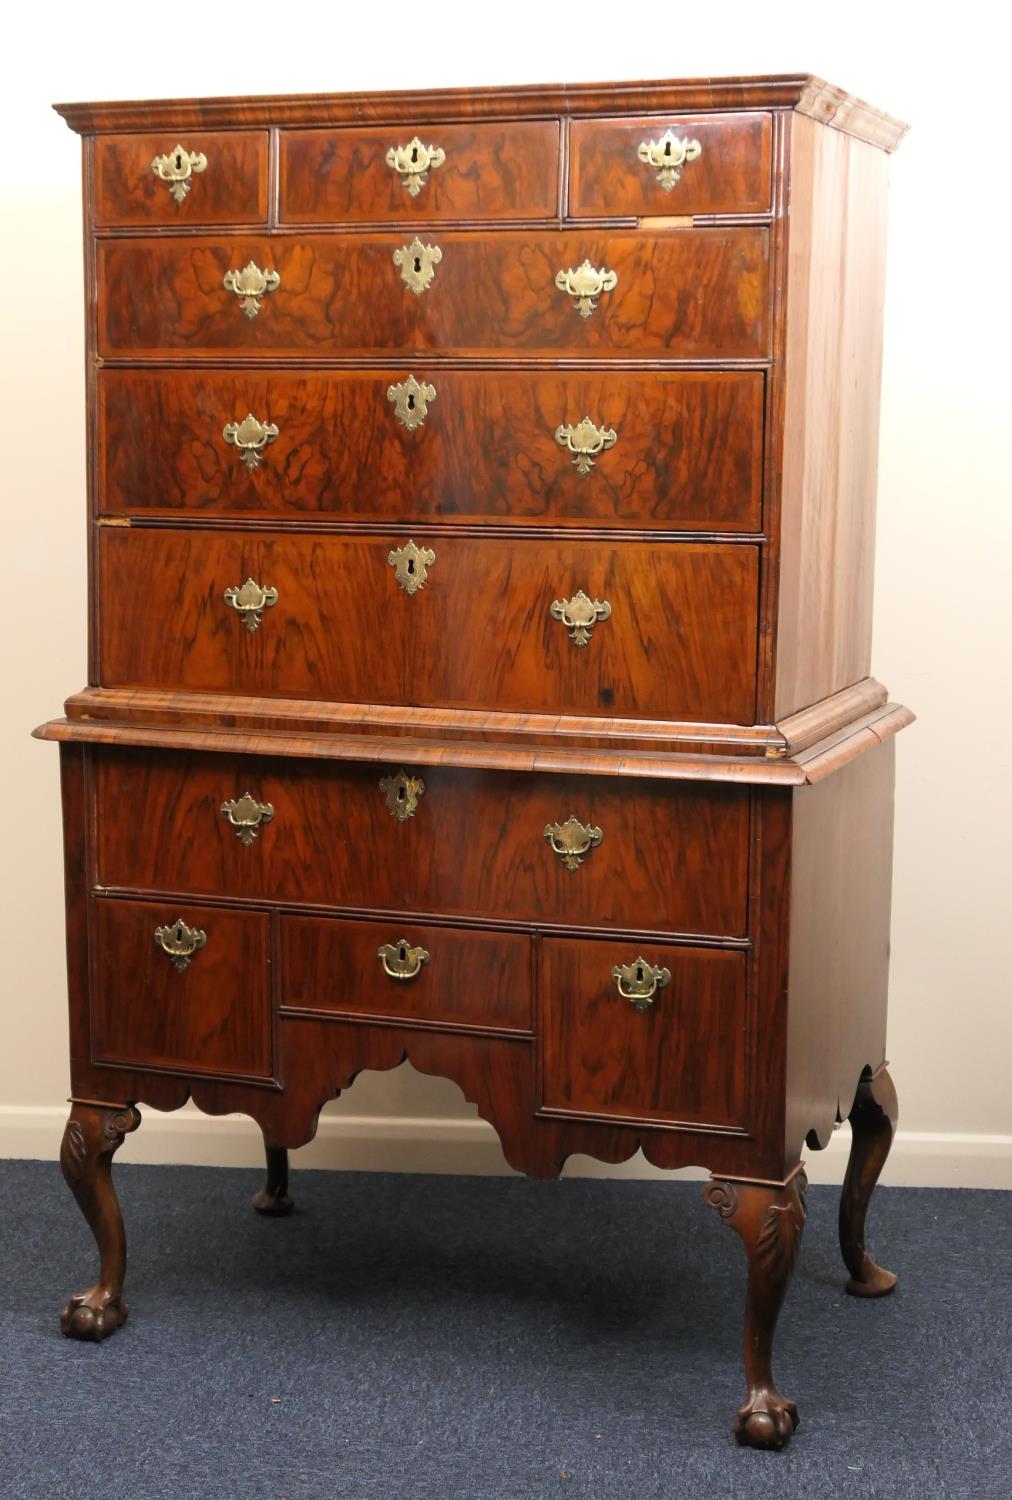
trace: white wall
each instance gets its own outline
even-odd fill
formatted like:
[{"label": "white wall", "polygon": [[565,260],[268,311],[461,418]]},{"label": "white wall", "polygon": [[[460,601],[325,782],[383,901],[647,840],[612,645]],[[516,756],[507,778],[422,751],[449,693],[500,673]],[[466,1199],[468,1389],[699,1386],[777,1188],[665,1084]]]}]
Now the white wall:
[{"label": "white wall", "polygon": [[[0,1069],[0,1155],[53,1155],[58,1145],[67,1084],[57,753],[27,736],[85,681],[85,531],[79,143],[48,108],[50,101],[786,72],[805,67],[913,123],[893,165],[882,428],[874,671],[921,719],[900,737],[890,1049],[904,1117],[889,1180],[1012,1186],[1010,926],[1012,637],[1007,135],[1003,50],[984,16],[994,8],[965,3],[941,25],[924,6],[737,3],[674,10],[613,4],[460,6],[396,7],[201,2],[199,6],[16,7],[5,20],[0,263],[0,322],[4,343],[0,446],[5,547],[0,583],[3,706]],[[446,1170],[501,1170],[497,1145],[454,1086],[402,1071],[363,1078],[329,1113],[322,1139],[305,1154],[318,1163]],[[260,1152],[254,1126],[150,1113],[124,1149],[131,1159],[254,1161]],[[840,1172],[842,1137],[811,1165],[819,1176]]]}]

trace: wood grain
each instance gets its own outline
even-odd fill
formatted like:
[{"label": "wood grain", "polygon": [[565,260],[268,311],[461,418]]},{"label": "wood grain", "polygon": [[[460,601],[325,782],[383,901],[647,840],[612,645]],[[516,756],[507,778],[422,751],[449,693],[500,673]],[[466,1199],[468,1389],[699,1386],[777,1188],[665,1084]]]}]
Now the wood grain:
[{"label": "wood grain", "polygon": [[[280,1003],[283,1011],[324,1012],[339,1016],[358,1016],[491,1031],[513,1031],[530,1035],[532,1025],[530,938],[520,934],[467,931],[421,925],[400,918],[377,921],[351,921],[283,915],[280,924]],[[430,954],[415,978],[400,980],[387,977],[378,958],[379,944],[396,944],[402,939]]]},{"label": "wood grain", "polygon": [[[425,790],[414,816],[402,823],[391,815],[378,782],[398,766],[344,765],[220,755],[192,755],[109,749],[95,758],[97,880],[102,886],[478,918],[737,936],[746,934],[749,803],[747,788],[643,783],[631,787],[609,778],[425,769]],[[572,873],[543,838],[545,828],[572,816],[602,830],[602,840]],[[221,803],[247,792],[276,809],[273,819],[247,848],[219,812]]]},{"label": "wood grain", "polygon": [[[539,963],[539,993],[544,1106],[608,1118],[699,1123],[724,1128],[745,1128],[746,960],[741,953],[673,948],[648,943],[641,953],[628,943],[554,938],[543,942]],[[613,966],[628,964],[642,956],[648,963],[669,968],[671,983],[656,994],[652,1008],[643,1014],[619,996],[611,976]]]},{"label": "wood grain", "polygon": [[[508,525],[541,522],[714,531],[758,531],[761,524],[763,377],[759,372],[622,373],[439,370],[425,424],[411,433],[397,419],[386,392],[405,372],[392,366],[385,370],[306,375],[277,369],[260,372],[103,370],[99,379],[100,508],[105,514],[194,513],[248,517],[307,517],[413,523],[447,520]],[[616,443],[583,475],[553,434],[560,423],[578,424],[586,414],[617,433]],[[241,422],[248,412],[280,429],[252,473],[221,434],[225,422]]]},{"label": "wood grain", "polygon": [[[98,245],[98,352],[105,357],[185,354],[188,360],[260,355],[314,357],[439,352],[501,356],[508,353],[668,356],[686,359],[763,359],[769,354],[768,231],[764,226],[676,230],[653,236],[630,231],[443,233],[433,236],[444,254],[431,288],[419,298],[404,285],[391,254],[406,243],[404,231],[394,234],[99,240]],[[579,266],[585,257],[616,272],[619,281],[588,320],[574,313],[571,298],[554,284],[558,270]],[[254,318],[244,316],[237,297],[223,287],[224,275],[252,261],[282,278]]]},{"label": "wood grain", "polygon": [[100,226],[157,225],[171,227],[208,224],[267,224],[268,132],[198,131],[179,143],[192,154],[201,151],[208,161],[203,171],[190,177],[190,190],[180,203],[175,200],[168,184],[154,174],[151,163],[156,156],[170,155],[178,141],[169,129],[150,134],[105,136],[95,141],[93,203],[94,223]]},{"label": "wood grain", "polygon": [[[363,537],[102,528],[99,543],[100,681],[103,686],[145,686],[351,701],[630,715],[752,724],[754,720],[757,550],[746,545],[566,541],[548,549],[534,540],[455,537],[438,541],[425,585],[411,597],[398,584],[388,554],[409,541],[409,532]],[[588,645],[576,646],[564,624],[550,615],[551,603],[579,592],[612,605],[611,617],[595,626]],[[224,591],[249,577],[278,591],[278,600],[252,634],[224,600]]]},{"label": "wood grain", "polygon": [[[92,1045],[95,1062],[112,1062],[224,1075],[271,1076],[271,1030],[268,973],[268,919],[265,914],[214,909],[175,902],[92,900]],[[207,941],[181,973],[154,941],[154,930],[181,918],[190,926],[205,931]]]},{"label": "wood grain", "polygon": [[[650,116],[574,121],[570,130],[569,213],[573,216],[736,214],[763,213],[770,209],[772,119],[767,113],[665,117]],[[640,142],[659,140],[669,128],[677,137],[697,140],[702,150],[695,161],[686,163],[679,179],[669,191],[658,181],[658,170],[640,161],[637,152]]]},{"label": "wood grain", "polygon": [[[560,129],[558,120],[516,121],[503,124],[438,123],[413,126],[408,119],[404,125],[382,130],[367,127],[336,130],[285,131],[280,138],[280,222],[293,224],[352,223],[388,220],[550,218],[559,214]],[[425,147],[436,146],[445,152],[444,164],[428,173],[416,196],[409,195],[399,174],[385,162],[388,148],[406,146],[416,133]]]},{"label": "wood grain", "polygon": [[798,118],[792,126],[789,255],[785,358],[786,406],[784,417],[775,719],[786,717],[868,676],[870,668],[887,171],[886,157],[872,148]]}]

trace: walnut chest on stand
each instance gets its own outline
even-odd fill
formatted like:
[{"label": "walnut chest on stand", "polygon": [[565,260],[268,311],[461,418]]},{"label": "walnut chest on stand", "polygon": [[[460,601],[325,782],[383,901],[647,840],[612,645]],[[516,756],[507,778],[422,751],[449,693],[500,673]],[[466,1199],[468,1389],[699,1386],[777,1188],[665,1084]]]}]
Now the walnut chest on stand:
[{"label": "walnut chest on stand", "polygon": [[515,1169],[552,1177],[572,1153],[709,1169],[706,1199],[744,1239],[748,1263],[741,1443],[782,1447],[798,1419],[770,1372],[773,1331],[805,1223],[802,1147],[819,1149],[842,1117],[854,1128],[839,1225],[851,1293],[875,1297],[895,1281],[864,1250],[864,1218],[897,1118],[885,1051],[895,733],[912,719],[869,674],[887,160],[906,127],[815,78],[788,76],[717,81],[59,106],[84,143],[90,590],[90,682],[38,736],[61,742],[73,1100],[60,1160],[102,1254],[99,1282],[69,1299],[63,1332],[100,1340],[122,1324],[125,1239],[109,1166],[141,1103],[249,1114],[263,1130],[268,1159],[260,1212],[287,1212],[287,1150],[311,1139],[320,1109],[363,1070],[412,1065],[455,1081],[496,1130]]}]

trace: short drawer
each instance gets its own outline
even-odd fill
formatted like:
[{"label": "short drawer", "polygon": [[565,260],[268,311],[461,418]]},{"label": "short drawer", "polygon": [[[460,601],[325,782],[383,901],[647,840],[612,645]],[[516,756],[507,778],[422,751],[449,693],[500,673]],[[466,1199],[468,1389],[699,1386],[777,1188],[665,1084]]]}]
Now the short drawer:
[{"label": "short drawer", "polygon": [[271,1016],[269,996],[269,918],[265,913],[205,907],[175,900],[160,902],[96,898],[92,904],[92,1049],[94,1061],[232,1077],[271,1077]]},{"label": "short drawer", "polygon": [[631,781],[605,777],[453,770],[230,755],[108,749],[94,754],[97,880],[107,888],[172,891],[240,899],[580,927],[608,925],[626,930],[740,936],[747,930],[749,789],[733,785]]},{"label": "short drawer", "polygon": [[434,535],[312,535],[205,530],[101,528],[99,548],[99,674],[101,686],[142,686],[348,702],[594,714],[749,724],[754,721],[759,548],[745,544],[568,540]]},{"label": "short drawer", "polygon": [[[606,357],[620,353],[689,359],[763,359],[769,352],[768,228],[761,226],[671,230],[651,235],[633,231],[495,232],[425,231],[416,250],[411,232],[354,234],[118,239],[99,240],[98,353],[109,357],[201,352],[216,355],[365,355],[385,351],[418,357],[430,352],[501,355],[509,351]],[[585,317],[580,310],[583,262],[609,279]],[[430,247],[441,257],[423,291],[413,287],[415,258],[423,266]]]},{"label": "short drawer", "polygon": [[539,962],[539,1031],[542,1053],[542,1102],[545,1109],[598,1117],[663,1124],[680,1123],[738,1130],[746,1125],[746,954],[738,951],[610,941],[549,938],[542,945]]},{"label": "short drawer", "polygon": [[557,217],[559,210],[560,125],[557,119],[525,122],[437,124],[283,131],[280,138],[280,219],[287,224],[350,223],[414,220],[491,220]]},{"label": "short drawer", "polygon": [[523,934],[467,932],[447,927],[419,926],[399,919],[382,923],[285,916],[281,919],[281,1007],[285,1010],[511,1032],[529,1033],[532,1029],[531,940]]},{"label": "short drawer", "polygon": [[766,213],[771,205],[771,116],[762,112],[673,118],[656,116],[573,121],[571,126],[569,208],[570,216],[665,216]]},{"label": "short drawer", "polygon": [[[417,373],[433,393],[422,418],[406,427],[389,395],[406,381],[403,367],[377,371],[333,373],[103,370],[99,377],[100,505],[105,514],[209,512],[251,517],[328,516],[401,524],[447,519],[508,525],[539,521],[717,531],[758,531],[761,511],[763,380],[761,372],[566,372],[441,370]],[[597,433],[587,430],[583,446],[591,450],[602,432],[609,446],[592,456],[571,434],[589,413]]]},{"label": "short drawer", "polygon": [[165,132],[159,135],[118,135],[97,137],[93,148],[94,220],[98,226],[167,225],[266,224],[268,195],[267,183],[268,139],[267,132],[196,132],[185,133]]}]

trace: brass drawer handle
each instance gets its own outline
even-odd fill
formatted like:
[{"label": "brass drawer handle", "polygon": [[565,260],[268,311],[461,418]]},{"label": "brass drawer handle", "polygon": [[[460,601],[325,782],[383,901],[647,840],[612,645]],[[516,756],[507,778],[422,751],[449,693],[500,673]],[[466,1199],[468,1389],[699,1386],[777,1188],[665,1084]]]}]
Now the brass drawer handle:
[{"label": "brass drawer handle", "polygon": [[231,586],[224,590],[224,602],[239,614],[247,630],[254,633],[260,626],[263,610],[274,606],[278,599],[278,591],[272,587],[265,588],[256,582],[251,576],[240,586]]},{"label": "brass drawer handle", "polygon": [[432,548],[418,548],[413,540],[409,540],[405,545],[388,553],[388,564],[394,568],[396,581],[410,597],[424,587],[427,577],[427,570],[436,562],[436,554]]},{"label": "brass drawer handle", "polygon": [[444,150],[433,145],[425,146],[416,134],[405,146],[390,148],[386,154],[386,164],[399,174],[404,188],[413,197],[417,197],[427,180],[427,173],[442,166],[446,159]]},{"label": "brass drawer handle", "polygon": [[196,952],[205,946],[207,940],[206,933],[202,930],[189,927],[182,918],[177,918],[174,923],[156,928],[154,934],[154,941],[170,959],[174,967],[181,972],[187,968]]},{"label": "brass drawer handle", "polygon": [[227,800],[222,803],[219,810],[235,831],[241,843],[248,847],[256,840],[259,828],[272,820],[274,816],[274,808],[272,804],[259,802],[248,792],[236,800]]},{"label": "brass drawer handle", "polygon": [[392,256],[393,262],[400,270],[401,278],[411,291],[420,296],[431,284],[435,275],[435,267],[441,262],[443,255],[442,249],[437,245],[424,245],[417,236],[412,242],[394,251]]},{"label": "brass drawer handle", "polygon": [[231,422],[227,423],[222,430],[225,441],[238,449],[241,460],[251,473],[259,466],[261,451],[278,437],[279,429],[274,423],[268,422],[262,423],[250,412],[241,423]]},{"label": "brass drawer handle", "polygon": [[602,842],[603,834],[600,827],[583,824],[572,814],[564,823],[545,826],[543,836],[555,854],[561,858],[567,871],[575,872],[583,862],[582,857]]},{"label": "brass drawer handle", "polygon": [[151,170],[160,179],[169,185],[170,194],[177,204],[181,204],[191,189],[191,175],[203,173],[207,165],[206,156],[200,152],[189,152],[178,143],[168,154],[154,157],[151,163]]},{"label": "brass drawer handle", "polygon": [[246,317],[252,319],[260,312],[263,296],[277,289],[280,283],[280,274],[273,270],[261,271],[251,259],[241,270],[230,270],[225,273],[223,283],[225,289],[234,293],[240,300],[240,305]]},{"label": "brass drawer handle", "polygon": [[598,305],[597,299],[604,293],[613,290],[617,284],[618,274],[605,268],[595,269],[588,258],[578,268],[558,271],[556,278],[556,287],[576,299],[576,309],[584,319],[589,318]]},{"label": "brass drawer handle", "polygon": [[608,428],[598,428],[590,418],[586,416],[577,426],[563,424],[558,426],[554,435],[557,443],[568,450],[573,456],[573,463],[581,474],[587,475],[594,466],[594,457],[614,446],[617,436],[615,430]]},{"label": "brass drawer handle", "polygon": [[413,816],[417,809],[420,797],[425,794],[425,782],[420,778],[412,777],[402,770],[397,773],[381,779],[379,785],[391,815],[401,822],[405,822]]},{"label": "brass drawer handle", "polygon": [[637,148],[638,159],[644,164],[657,169],[657,180],[665,191],[669,192],[680,179],[682,166],[695,160],[702,154],[699,140],[685,138],[679,139],[669,128],[657,141],[643,140]]},{"label": "brass drawer handle", "polygon": [[610,619],[612,605],[607,601],[591,600],[581,589],[572,598],[554,601],[549,608],[552,618],[562,622],[569,631],[571,639],[578,648],[586,646],[596,623]]},{"label": "brass drawer handle", "polygon": [[667,967],[651,965],[644,957],[639,957],[629,964],[614,966],[611,976],[619,995],[626,1000],[641,1014],[647,1012],[653,1005],[656,992],[670,983],[671,977],[670,971]]},{"label": "brass drawer handle", "polygon": [[437,393],[435,387],[428,383],[418,383],[412,374],[402,383],[389,385],[386,398],[393,403],[397,419],[411,432],[423,425],[427,413],[428,403],[435,400]]},{"label": "brass drawer handle", "polygon": [[430,961],[430,953],[423,947],[409,945],[407,939],[401,938],[392,944],[388,943],[381,946],[377,951],[384,971],[392,980],[405,981],[417,978],[423,966]]}]

